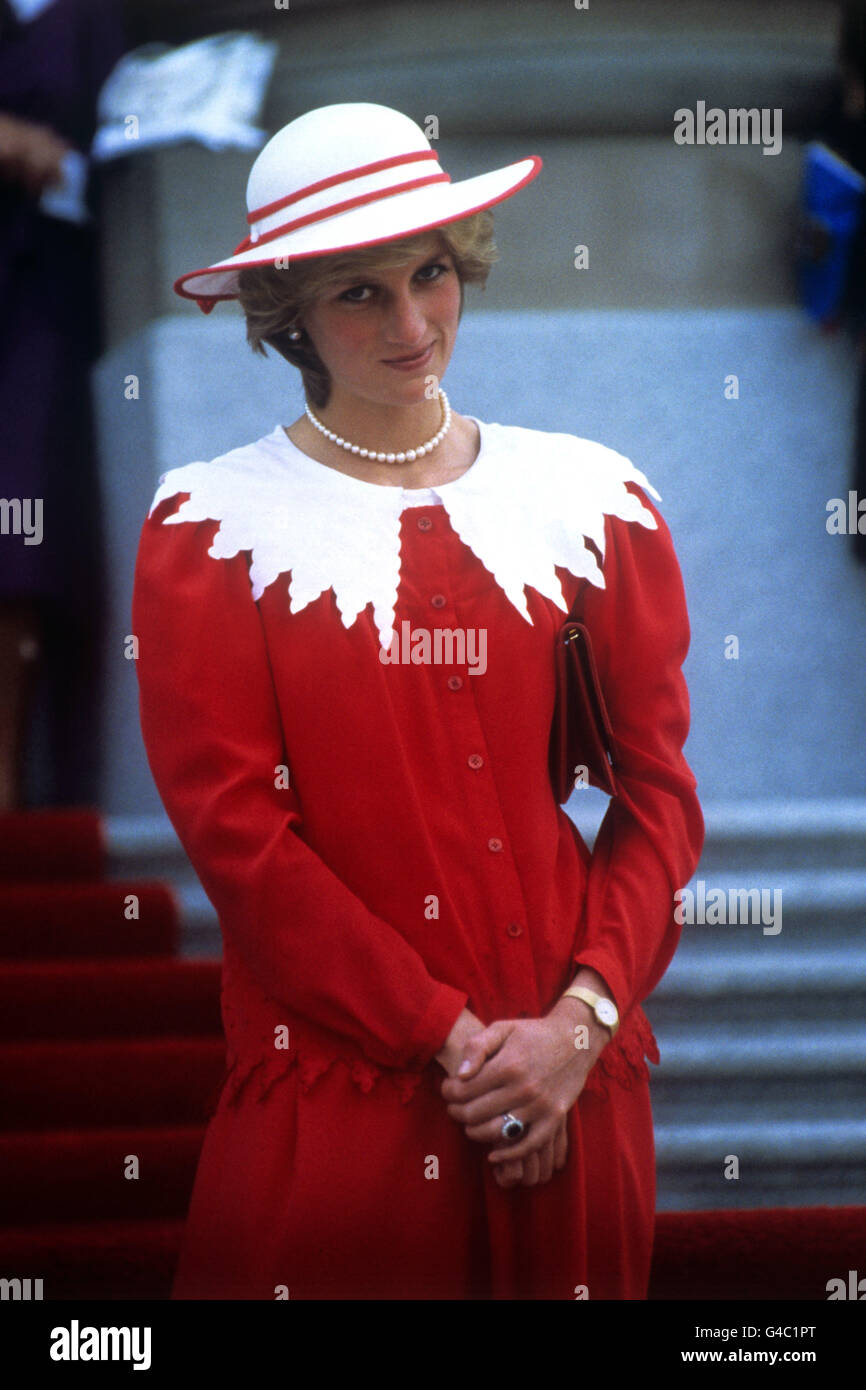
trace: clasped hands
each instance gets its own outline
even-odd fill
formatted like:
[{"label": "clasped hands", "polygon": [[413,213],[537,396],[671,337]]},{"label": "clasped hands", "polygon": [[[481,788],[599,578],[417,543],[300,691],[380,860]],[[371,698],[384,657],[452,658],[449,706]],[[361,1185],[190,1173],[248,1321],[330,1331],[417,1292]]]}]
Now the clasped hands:
[{"label": "clasped hands", "polygon": [[[568,1150],[567,1118],[610,1034],[584,1002],[570,997],[561,999],[544,1018],[498,1020],[487,1027],[468,1009],[463,1010],[437,1058],[449,1075],[440,1088],[450,1116],[464,1126],[468,1139],[494,1146],[487,1159],[494,1165],[494,1176],[500,1187],[543,1184],[565,1165]],[[529,1128],[517,1142],[509,1142],[502,1137],[503,1114],[515,1113]],[[578,1045],[588,1037],[588,1046]]]}]

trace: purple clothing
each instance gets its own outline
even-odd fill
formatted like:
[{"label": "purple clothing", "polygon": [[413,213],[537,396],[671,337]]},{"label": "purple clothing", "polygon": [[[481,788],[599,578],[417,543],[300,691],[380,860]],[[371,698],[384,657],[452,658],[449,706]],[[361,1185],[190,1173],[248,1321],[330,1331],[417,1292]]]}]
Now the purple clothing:
[{"label": "purple clothing", "polygon": [[[88,371],[97,349],[97,302],[93,230],[46,216],[21,186],[0,180],[0,498],[42,500],[43,540],[26,546],[22,535],[0,534],[0,597],[52,599],[55,606],[85,609],[97,569],[94,499],[96,492]],[[115,0],[56,0],[28,23],[16,21],[8,4],[0,8],[0,111],[48,125],[86,155],[96,128],[98,91],[125,49]]]},{"label": "purple clothing", "polygon": [[[94,228],[46,216],[20,186],[0,178],[0,499],[42,500],[42,541],[25,545],[19,522],[0,517],[0,604],[25,601],[38,608],[41,655],[26,760],[25,804],[82,804],[97,800],[99,737],[97,686],[101,637],[101,551],[89,373],[98,349],[98,306]],[[86,155],[96,128],[98,91],[125,49],[118,0],[56,0],[28,23],[16,22],[6,0],[0,0],[0,111],[49,126]]]}]

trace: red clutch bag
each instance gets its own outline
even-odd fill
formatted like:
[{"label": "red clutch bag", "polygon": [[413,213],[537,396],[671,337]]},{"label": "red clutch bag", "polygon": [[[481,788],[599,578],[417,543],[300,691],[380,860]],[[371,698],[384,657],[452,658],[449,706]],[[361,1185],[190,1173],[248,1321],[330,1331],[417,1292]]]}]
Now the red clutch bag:
[{"label": "red clutch bag", "polygon": [[551,730],[549,755],[551,780],[557,801],[562,805],[567,801],[580,778],[612,796],[617,795],[615,742],[594,659],[589,631],[583,624],[569,617],[557,634],[555,651],[556,669],[556,700]]}]

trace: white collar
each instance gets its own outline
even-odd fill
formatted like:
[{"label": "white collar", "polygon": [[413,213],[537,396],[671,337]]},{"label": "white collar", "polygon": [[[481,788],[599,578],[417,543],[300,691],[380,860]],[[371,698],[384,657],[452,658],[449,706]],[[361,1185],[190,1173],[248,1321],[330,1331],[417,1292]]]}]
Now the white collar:
[{"label": "white collar", "polygon": [[208,461],[198,461],[169,470],[162,477],[151,508],[182,491],[191,495],[164,524],[217,520],[221,523],[208,553],[215,559],[231,558],[241,551],[251,551],[250,579],[255,600],[281,575],[290,571],[289,610],[295,614],[331,587],[344,625],[347,629],[370,602],[382,647],[388,649],[392,640],[400,569],[400,516],[405,507],[430,504],[431,494],[444,506],[454,530],[485,566],[521,615],[531,623],[523,588],[529,585],[567,611],[555,565],[602,588],[604,577],[584,538],[592,540],[604,558],[606,514],[655,529],[655,518],[624,485],[632,480],[661,500],[646,478],[627,458],[606,446],[571,435],[482,422],[470,416],[479,427],[482,447],[473,465],[456,480],[426,490],[368,483],[318,463],[292,444],[281,425],[259,440]]}]

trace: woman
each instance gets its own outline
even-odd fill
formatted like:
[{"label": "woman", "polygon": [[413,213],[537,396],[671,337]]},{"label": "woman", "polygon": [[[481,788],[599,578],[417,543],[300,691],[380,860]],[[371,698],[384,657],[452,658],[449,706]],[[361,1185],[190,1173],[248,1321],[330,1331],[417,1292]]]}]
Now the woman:
[{"label": "woman", "polygon": [[[163,478],[141,536],[133,609],[144,737],[159,793],[219,915],[224,939],[223,1011],[230,1066],[202,1150],[173,1296],[177,1298],[640,1298],[646,1295],[654,1218],[653,1136],[645,1056],[658,1057],[640,1004],[662,975],[678,942],[672,895],[693,873],[703,837],[694,779],[682,755],[689,707],[681,669],[689,632],[680,574],[668,532],[629,460],[596,443],[453,414],[439,386],[453,348],[466,281],[483,282],[494,256],[489,208],[537,174],[537,157],[452,186],[419,127],[396,111],[365,103],[310,111],[280,131],[257,157],[247,189],[251,235],[226,262],[184,275],[175,287],[209,311],[217,298],[240,297],[252,346],[269,343],[302,369],[308,407],[301,418],[219,458],[173,469]],[[554,699],[554,636],[576,598],[594,648],[620,751],[620,785],[591,855],[552,793],[547,754]]]},{"label": "woman", "polygon": [[100,351],[95,231],[83,218],[98,205],[98,186],[77,187],[97,125],[97,103],[101,86],[124,51],[123,18],[113,0],[16,0],[0,6],[0,503],[0,810],[15,810],[30,804],[93,804],[98,795],[96,699],[101,641],[96,618],[101,603],[99,517],[90,500],[99,493],[90,393],[90,369]]}]

